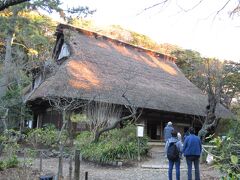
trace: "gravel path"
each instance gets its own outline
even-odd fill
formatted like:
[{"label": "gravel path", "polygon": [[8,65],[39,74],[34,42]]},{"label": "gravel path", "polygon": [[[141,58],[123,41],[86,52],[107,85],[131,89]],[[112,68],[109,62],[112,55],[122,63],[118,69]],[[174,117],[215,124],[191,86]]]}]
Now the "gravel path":
[{"label": "gravel path", "polygon": [[[132,165],[114,166],[103,166],[88,162],[84,161],[81,161],[80,170],[80,180],[85,180],[85,172],[88,172],[88,179],[91,180],[168,180],[168,161],[163,154],[163,150],[158,147],[153,147],[150,152],[151,158],[143,160],[139,163],[133,163]],[[35,159],[32,164],[32,168],[14,168],[8,169],[4,171],[0,171],[0,180],[39,180],[39,167],[40,161],[39,159]],[[56,175],[58,168],[58,158],[50,158],[42,160],[42,166],[43,170],[40,175]],[[212,167],[205,164],[200,164],[201,180],[216,180],[220,179],[221,173]],[[63,172],[64,180],[68,180],[69,170],[69,160],[64,158],[63,163]],[[187,180],[187,168],[186,164],[185,159],[181,161],[181,180]],[[173,179],[175,179],[175,169],[173,172]],[[18,159],[23,160],[23,157]],[[194,176],[194,169],[193,171],[193,178]]]},{"label": "gravel path", "polygon": [[[137,165],[130,167],[115,167],[95,165],[95,164],[82,161],[81,163],[80,170],[80,174],[81,180],[86,178],[85,177],[85,173],[87,170],[88,174],[88,179],[91,180],[163,180],[168,179],[167,173],[167,169],[142,168]],[[56,174],[58,165],[58,159],[44,159],[43,162],[43,173],[41,174]],[[205,180],[210,179],[214,180],[215,179],[220,179],[219,175],[217,174],[216,170],[212,169],[213,168],[209,169],[210,168],[205,165],[201,165],[201,179]],[[63,169],[64,179],[68,179],[68,161],[64,159],[64,165]],[[181,179],[185,180],[186,178],[187,180],[187,170],[185,169],[181,169]],[[33,167],[38,168],[39,166],[39,160],[36,160]],[[175,170],[173,173],[173,178],[175,175]]]}]

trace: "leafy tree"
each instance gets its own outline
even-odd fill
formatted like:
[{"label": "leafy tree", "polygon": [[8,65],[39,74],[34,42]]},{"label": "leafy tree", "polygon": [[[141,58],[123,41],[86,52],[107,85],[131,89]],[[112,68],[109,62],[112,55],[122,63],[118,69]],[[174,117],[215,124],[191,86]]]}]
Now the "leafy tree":
[{"label": "leafy tree", "polygon": [[203,65],[204,61],[199,52],[191,50],[175,50],[177,51],[173,51],[171,54],[177,58],[176,61],[176,63],[178,66],[189,80],[198,87],[202,90],[205,90],[206,86],[205,78],[201,75],[203,75]]},{"label": "leafy tree", "polygon": [[[24,16],[20,16],[22,15],[33,10],[37,11],[41,9],[51,13],[54,11],[60,13],[61,17],[65,18],[67,17],[64,10],[61,7],[61,2],[58,0],[52,0],[48,1],[36,0],[37,1],[32,1],[23,3],[19,5],[14,6],[8,9],[8,12],[6,12],[8,19],[8,21],[5,21],[6,34],[5,35],[5,55],[3,67],[1,92],[1,97],[5,94],[8,87],[11,82],[17,77],[16,75],[15,64],[13,58],[12,44],[14,43],[14,38],[19,29],[20,31],[18,32],[23,32],[21,31],[23,27],[31,29],[31,31],[34,30],[30,27],[26,25],[28,25],[27,20]],[[68,9],[67,8],[66,13],[77,14],[75,13],[81,14],[82,13],[85,15],[89,13],[93,13],[93,11],[91,11],[86,7],[76,7],[78,8],[74,8]],[[34,49],[28,49],[28,52],[35,53],[36,55],[36,51],[34,51]],[[26,26],[19,26],[20,23],[25,25]],[[26,47],[24,43],[23,47]],[[28,38],[24,38],[22,39],[26,39]],[[10,72],[15,72],[15,75],[14,73]],[[26,30],[25,33],[27,32]]]},{"label": "leafy tree", "polygon": [[78,27],[87,29],[91,29],[94,30],[95,26],[93,22],[94,21],[88,20],[87,20],[80,18],[72,17],[68,19],[68,24]]},{"label": "leafy tree", "polygon": [[[183,72],[187,78],[204,92],[207,93],[207,68],[211,67],[209,70],[212,75],[212,79],[216,80],[218,72],[222,71],[221,72],[222,85],[220,101],[226,108],[230,109],[233,98],[236,102],[239,98],[240,88],[239,89],[240,84],[239,80],[240,76],[240,64],[232,61],[227,61],[221,62],[216,59],[209,60],[206,58],[201,57],[200,53],[195,51],[189,50],[178,50],[171,53],[177,58],[176,63]],[[220,71],[216,72],[215,70],[215,66]]]},{"label": "leafy tree", "polygon": [[[31,83],[31,76],[26,76],[30,72],[29,70],[36,66],[38,62],[43,62],[50,54],[50,47],[53,42],[53,29],[55,25],[50,19],[45,16],[41,16],[35,12],[22,11],[16,18],[17,18],[15,25],[15,31],[11,45],[12,46],[7,48],[2,45],[2,58],[4,55],[11,57],[4,60],[1,68],[3,72],[7,73],[8,76],[4,76],[7,75],[3,73],[1,75],[1,80],[5,79],[5,82],[9,81],[9,84],[1,84],[1,92],[2,96],[0,105],[9,110],[9,114],[8,118],[15,119],[19,121],[21,119],[21,125],[25,114],[26,109],[23,104],[22,94],[22,90],[26,87]],[[0,28],[1,32],[0,36],[2,40],[9,35],[9,22],[11,18],[11,11],[6,10],[6,11],[0,13],[0,22],[2,25]],[[9,56],[9,50],[12,54]],[[40,52],[46,52],[44,53],[38,53]],[[16,117],[10,116],[12,115]]]},{"label": "leafy tree", "polygon": [[239,99],[239,87],[240,83],[238,79],[240,75],[239,64],[229,61],[222,62],[216,59],[205,58],[201,57],[200,53],[190,50],[177,50],[172,53],[177,59],[176,64],[181,68],[183,72],[190,81],[197,86],[204,92],[208,95],[208,104],[206,107],[206,117],[203,123],[202,128],[199,132],[199,136],[201,136],[203,141],[207,133],[214,133],[215,129],[218,124],[220,119],[216,117],[215,112],[217,104],[222,103],[226,108],[230,109],[232,100]]},{"label": "leafy tree", "polygon": [[1,0],[0,3],[0,11],[1,11],[11,6],[19,4],[24,2],[31,1],[29,0]]},{"label": "leafy tree", "polygon": [[204,140],[205,136],[209,133],[214,133],[217,126],[219,122],[220,118],[216,116],[215,111],[216,113],[216,108],[217,104],[224,104],[226,108],[230,108],[231,102],[234,97],[238,98],[239,90],[239,81],[234,78],[238,79],[240,74],[239,67],[238,63],[228,62],[222,62],[216,59],[204,58],[202,62],[202,65],[200,69],[201,75],[203,78],[203,86],[202,87],[208,96],[208,104],[206,107],[206,117],[203,124],[201,129],[198,135]]},{"label": "leafy tree", "polygon": [[198,133],[202,140],[204,141],[207,134],[210,133],[214,132],[219,122],[220,118],[216,116],[216,108],[218,103],[219,105],[221,99],[223,83],[223,78],[222,80],[223,72],[222,63],[215,59],[211,59],[207,58],[205,59],[206,63],[206,66],[204,70],[204,75],[206,79],[206,90],[208,97],[208,104],[206,107],[206,117],[203,124],[201,129]]},{"label": "leafy tree", "polygon": [[[231,104],[238,103],[239,105],[240,99],[240,80],[239,82],[240,76],[240,63],[229,61],[225,61],[223,66],[224,70],[223,87],[222,92],[223,90],[223,94],[221,98],[221,102],[225,107],[229,109],[231,108]],[[235,102],[232,101],[234,100]]]},{"label": "leafy tree", "polygon": [[[44,63],[45,60],[50,57],[53,38],[53,34],[56,24],[52,22],[49,18],[38,13],[40,9],[51,13],[54,11],[60,13],[61,17],[66,18],[69,13],[76,15],[94,13],[86,7],[78,7],[65,10],[61,8],[61,2],[58,0],[42,1],[44,0],[38,0],[34,1],[30,1],[13,6],[11,6],[0,13],[1,30],[0,37],[0,50],[2,59],[0,81],[0,98],[4,97],[8,92],[16,88],[20,91],[29,84],[32,78],[25,75],[29,74],[30,70],[39,66],[39,63]],[[6,103],[4,107],[9,107]]]}]

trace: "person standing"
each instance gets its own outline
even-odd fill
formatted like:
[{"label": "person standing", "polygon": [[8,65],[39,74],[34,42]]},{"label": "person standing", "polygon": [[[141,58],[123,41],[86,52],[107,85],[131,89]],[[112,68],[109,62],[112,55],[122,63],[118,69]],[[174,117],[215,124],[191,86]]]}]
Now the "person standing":
[{"label": "person standing", "polygon": [[192,163],[194,164],[195,172],[195,180],[200,180],[199,160],[202,150],[202,146],[200,138],[194,134],[195,132],[194,128],[192,127],[188,129],[190,134],[185,138],[183,147],[183,151],[184,155],[186,158],[187,165],[188,169],[188,180],[192,180]]},{"label": "person standing", "polygon": [[174,129],[172,125],[172,123],[170,120],[167,125],[164,129],[164,140],[166,143],[168,139],[172,137],[171,133]]},{"label": "person standing", "polygon": [[165,153],[167,156],[169,163],[168,172],[168,176],[169,180],[172,180],[172,172],[174,164],[175,164],[176,172],[176,180],[180,180],[180,158],[181,160],[183,146],[181,141],[179,141],[177,137],[177,133],[174,129],[171,134],[173,136],[167,140],[165,147]]},{"label": "person standing", "polygon": [[182,142],[182,136],[180,132],[178,132],[177,135],[178,140]]},{"label": "person standing", "polygon": [[189,129],[184,133],[183,138],[183,143],[184,141],[189,134]]}]

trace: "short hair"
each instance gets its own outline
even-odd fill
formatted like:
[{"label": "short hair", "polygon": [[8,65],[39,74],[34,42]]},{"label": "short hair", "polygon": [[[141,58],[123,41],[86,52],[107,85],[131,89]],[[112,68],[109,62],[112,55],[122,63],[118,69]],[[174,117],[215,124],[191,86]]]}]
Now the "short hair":
[{"label": "short hair", "polygon": [[168,125],[172,125],[172,122],[170,121],[169,120]]},{"label": "short hair", "polygon": [[171,134],[173,138],[174,137],[177,137],[177,131],[176,130],[172,130]]},{"label": "short hair", "polygon": [[195,129],[192,127],[189,128],[189,133],[192,134],[196,133],[195,132]]}]

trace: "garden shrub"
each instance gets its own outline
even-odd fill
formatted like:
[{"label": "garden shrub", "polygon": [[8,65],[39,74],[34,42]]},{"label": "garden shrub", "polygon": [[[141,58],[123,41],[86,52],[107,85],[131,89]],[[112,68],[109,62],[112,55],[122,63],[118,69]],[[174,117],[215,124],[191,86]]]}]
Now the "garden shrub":
[{"label": "garden shrub", "polygon": [[[33,145],[34,148],[38,148],[40,146],[55,147],[57,144],[57,140],[59,135],[59,131],[53,126],[52,125],[48,125],[43,128],[32,129],[27,135],[26,142],[32,145]],[[61,140],[64,141],[67,137],[65,130],[61,136]]]},{"label": "garden shrub", "polygon": [[17,156],[13,156],[11,157],[6,160],[5,161],[5,166],[6,168],[10,168],[17,167],[19,163],[19,159],[18,161]]},{"label": "garden shrub", "polygon": [[10,157],[15,156],[18,150],[19,150],[19,146],[18,142],[21,136],[20,132],[18,131],[12,130],[14,129],[8,129],[10,130],[5,130],[1,136],[0,137],[0,147],[3,153],[5,153],[6,156],[10,158]]},{"label": "garden shrub", "polygon": [[17,167],[19,164],[19,159],[18,161],[17,156],[14,156],[10,157],[6,159],[0,161],[0,171],[4,170],[5,169]]},{"label": "garden shrub", "polygon": [[[138,139],[136,136],[136,127],[133,125],[129,125],[124,128],[120,129],[116,129],[103,133],[98,142],[93,142],[93,134],[90,132],[83,132],[78,135],[76,139],[75,143],[78,149],[80,149],[82,155],[84,159],[89,159],[87,160],[103,163],[108,163],[118,161],[122,161],[126,162],[132,160],[136,160],[138,156]],[[142,137],[144,138],[140,138],[140,156],[146,156],[149,148],[147,144],[148,140],[147,136]]]},{"label": "garden shrub", "polygon": [[214,148],[212,152],[215,156],[215,163],[218,168],[224,173],[227,175],[221,179],[226,180],[231,180],[240,179],[240,133],[239,135],[240,129],[240,119],[236,120],[238,121],[233,121],[228,133],[224,138],[217,137],[211,142],[217,147],[215,148]]},{"label": "garden shrub", "polygon": [[4,161],[1,160],[0,163],[0,171],[4,170],[5,169],[5,165]]},{"label": "garden shrub", "polygon": [[9,169],[7,168],[17,167],[19,163],[18,159],[17,158],[17,153],[19,149],[19,147],[18,140],[19,140],[21,136],[19,131],[16,131],[11,129],[9,130],[5,130],[1,136],[0,137],[0,143],[1,149],[4,154],[3,158],[0,162],[0,170]]}]

